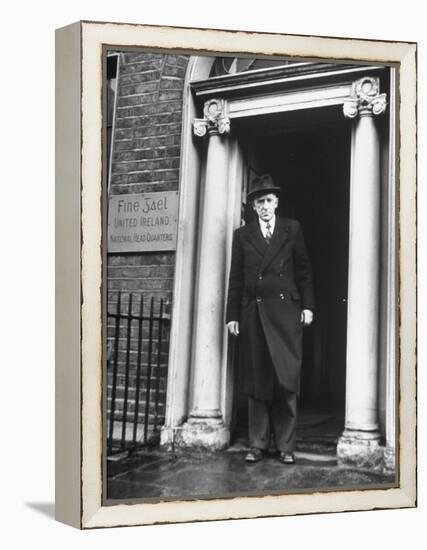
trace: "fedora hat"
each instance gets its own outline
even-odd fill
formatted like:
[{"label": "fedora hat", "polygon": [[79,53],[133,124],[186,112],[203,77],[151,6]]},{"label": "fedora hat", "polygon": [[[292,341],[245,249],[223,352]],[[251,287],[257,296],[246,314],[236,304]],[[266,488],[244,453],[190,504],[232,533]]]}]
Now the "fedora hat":
[{"label": "fedora hat", "polygon": [[281,191],[280,187],[276,186],[270,174],[264,174],[253,178],[251,188],[247,195],[247,200],[250,201],[260,196],[271,193],[278,195]]}]

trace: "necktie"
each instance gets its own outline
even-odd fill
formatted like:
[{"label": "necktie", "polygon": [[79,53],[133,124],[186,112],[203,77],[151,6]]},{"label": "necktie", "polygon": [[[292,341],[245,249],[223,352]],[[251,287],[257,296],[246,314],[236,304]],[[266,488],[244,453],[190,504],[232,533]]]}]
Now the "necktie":
[{"label": "necktie", "polygon": [[265,241],[266,239],[267,244],[269,244],[272,237],[272,234],[270,230],[271,229],[271,225],[268,223],[267,222],[266,227],[267,231],[265,237]]}]

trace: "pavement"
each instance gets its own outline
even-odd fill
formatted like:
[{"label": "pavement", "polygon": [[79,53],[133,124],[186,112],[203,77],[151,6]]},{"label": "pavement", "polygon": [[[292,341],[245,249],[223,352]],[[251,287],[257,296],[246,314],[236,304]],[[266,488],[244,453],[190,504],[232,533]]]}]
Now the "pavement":
[{"label": "pavement", "polygon": [[326,419],[320,428],[306,419],[306,424],[299,426],[297,438],[296,465],[285,465],[279,462],[277,453],[272,450],[260,462],[253,464],[244,462],[248,442],[242,437],[226,450],[217,452],[197,451],[168,452],[154,449],[142,449],[128,456],[118,457],[107,462],[107,500],[126,501],[134,499],[163,500],[167,499],[229,497],[244,495],[282,494],[288,492],[332,490],[337,489],[391,487],[395,485],[395,477],[393,473],[376,472],[348,467],[338,466],[336,456],[337,426]]}]

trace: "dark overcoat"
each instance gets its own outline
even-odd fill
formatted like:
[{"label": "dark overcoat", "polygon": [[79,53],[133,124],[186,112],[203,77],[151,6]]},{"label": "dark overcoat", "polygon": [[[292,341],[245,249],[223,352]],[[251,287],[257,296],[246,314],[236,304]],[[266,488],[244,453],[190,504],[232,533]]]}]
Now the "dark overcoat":
[{"label": "dark overcoat", "polygon": [[314,309],[314,298],[311,266],[306,250],[299,221],[283,218],[276,218],[276,224],[271,241],[268,245],[262,234],[258,219],[236,230],[233,239],[226,318],[226,322],[239,321],[239,353],[242,369],[245,374],[245,385],[247,393],[259,399],[270,399],[272,390],[275,371],[280,384],[289,391],[299,393],[301,364],[302,360],[302,334],[301,313],[302,309]]}]

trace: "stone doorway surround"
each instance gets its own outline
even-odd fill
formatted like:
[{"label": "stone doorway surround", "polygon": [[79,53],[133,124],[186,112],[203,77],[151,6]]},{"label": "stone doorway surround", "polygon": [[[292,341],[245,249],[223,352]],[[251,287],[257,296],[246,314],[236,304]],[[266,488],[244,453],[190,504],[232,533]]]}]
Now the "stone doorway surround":
[{"label": "stone doorway surround", "polygon": [[188,69],[182,145],[179,220],[165,425],[162,430],[161,444],[165,447],[221,449],[228,445],[232,395],[231,353],[224,323],[225,300],[233,230],[240,224],[245,167],[234,123],[276,113],[296,113],[309,109],[336,108],[352,122],[350,195],[350,220],[345,429],[337,445],[338,463],[365,467],[394,469],[396,437],[396,310],[395,143],[395,69],[383,66],[306,62],[230,75],[207,78],[214,58],[200,57],[192,59]]}]

